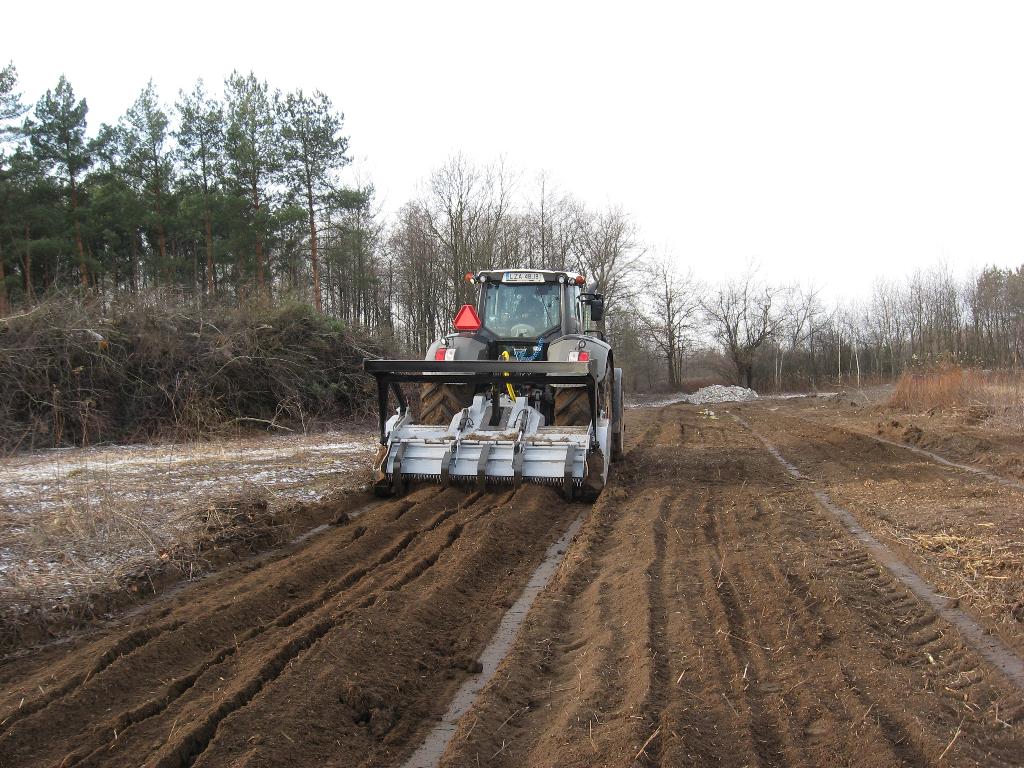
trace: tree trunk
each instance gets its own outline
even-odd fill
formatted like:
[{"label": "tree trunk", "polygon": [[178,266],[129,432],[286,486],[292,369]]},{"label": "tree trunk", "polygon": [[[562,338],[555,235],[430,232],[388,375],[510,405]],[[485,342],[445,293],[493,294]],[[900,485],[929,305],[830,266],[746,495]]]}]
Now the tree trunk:
[{"label": "tree trunk", "polygon": [[256,274],[257,292],[260,298],[264,298],[265,290],[264,257],[264,243],[262,233],[258,232],[256,234],[255,252],[256,264]]},{"label": "tree trunk", "polygon": [[208,207],[204,205],[205,244],[206,250],[206,292],[208,297],[212,297],[215,291],[214,278],[214,260],[213,253],[212,222]]},{"label": "tree trunk", "polygon": [[263,234],[261,230],[260,215],[261,202],[259,191],[256,180],[253,180],[251,188],[253,205],[255,232],[255,263],[257,292],[261,300],[264,296],[265,290],[264,257],[264,243]]},{"label": "tree trunk", "polygon": [[317,314],[322,314],[322,304],[318,250],[318,244],[314,204],[311,185],[307,182],[306,186],[307,198],[307,209],[310,227],[311,261],[314,303]]},{"label": "tree trunk", "polygon": [[162,224],[158,224],[157,230],[158,240],[158,250],[160,262],[160,268],[164,273],[164,283],[169,286],[174,284],[175,280],[174,271],[171,264],[167,261],[166,236]]},{"label": "tree trunk", "polygon": [[8,292],[6,281],[6,276],[4,258],[2,251],[0,251],[0,316],[5,316],[9,313]]},{"label": "tree trunk", "polygon": [[34,302],[31,272],[30,231],[28,225],[24,226],[25,244],[23,258],[23,266],[24,288],[28,303]]},{"label": "tree trunk", "polygon": [[75,177],[71,175],[71,204],[76,246],[79,258],[80,281],[83,289],[88,290],[89,286],[89,272],[85,257],[83,241],[81,235],[78,214],[78,190]]},{"label": "tree trunk", "polygon": [[130,236],[131,252],[130,287],[133,295],[138,293],[138,261],[136,233],[133,231]]},{"label": "tree trunk", "polygon": [[842,340],[841,331],[838,336],[837,353],[837,362],[838,384],[841,389],[842,386],[842,349],[841,351]]}]

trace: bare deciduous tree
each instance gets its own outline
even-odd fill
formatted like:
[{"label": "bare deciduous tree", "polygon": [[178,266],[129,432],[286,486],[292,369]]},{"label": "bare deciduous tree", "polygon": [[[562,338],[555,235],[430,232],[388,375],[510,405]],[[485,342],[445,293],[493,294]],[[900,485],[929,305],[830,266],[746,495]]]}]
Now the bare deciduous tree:
[{"label": "bare deciduous tree", "polygon": [[694,323],[696,312],[700,304],[692,272],[681,273],[670,257],[662,256],[648,262],[643,270],[645,275],[643,290],[638,293],[643,299],[643,304],[636,313],[652,344],[665,360],[669,388],[676,391],[682,383],[682,365],[687,343],[687,335]]},{"label": "bare deciduous tree", "polygon": [[776,337],[782,322],[776,302],[780,289],[757,280],[755,268],[749,268],[741,278],[729,281],[715,288],[701,303],[704,314],[712,332],[735,368],[737,381],[748,387],[753,387],[755,354],[762,345]]}]

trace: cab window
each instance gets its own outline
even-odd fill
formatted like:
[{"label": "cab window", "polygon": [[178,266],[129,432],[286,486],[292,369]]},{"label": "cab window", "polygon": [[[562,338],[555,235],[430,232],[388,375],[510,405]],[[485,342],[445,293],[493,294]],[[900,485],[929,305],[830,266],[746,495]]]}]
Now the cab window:
[{"label": "cab window", "polygon": [[560,325],[560,284],[555,282],[532,284],[511,284],[488,282],[485,287],[483,305],[483,325],[500,338],[536,338],[547,331]]}]

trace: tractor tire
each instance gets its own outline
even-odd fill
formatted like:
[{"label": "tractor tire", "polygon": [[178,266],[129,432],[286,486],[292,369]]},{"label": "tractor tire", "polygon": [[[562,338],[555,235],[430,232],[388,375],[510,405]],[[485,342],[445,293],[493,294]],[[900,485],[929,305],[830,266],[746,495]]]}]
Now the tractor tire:
[{"label": "tractor tire", "polygon": [[613,368],[613,380],[611,412],[612,416],[610,441],[611,445],[611,461],[620,461],[624,454],[623,448],[624,434],[623,374],[621,368]]},{"label": "tractor tire", "polygon": [[472,403],[473,390],[471,386],[463,384],[429,384],[422,384],[420,395],[420,414],[418,423],[429,425],[448,425],[456,414]]},{"label": "tractor tire", "polygon": [[588,426],[591,421],[590,405],[586,387],[561,387],[555,390],[554,405],[554,426]]}]

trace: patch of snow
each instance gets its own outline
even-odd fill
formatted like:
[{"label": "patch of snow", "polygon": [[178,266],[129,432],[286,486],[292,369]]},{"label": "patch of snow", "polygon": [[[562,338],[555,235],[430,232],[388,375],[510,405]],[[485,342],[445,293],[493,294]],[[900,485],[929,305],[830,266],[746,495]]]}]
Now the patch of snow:
[{"label": "patch of snow", "polygon": [[688,402],[688,395],[680,393],[655,399],[638,398],[624,404],[626,408],[630,408],[653,407],[653,408],[664,407],[675,404]]}]

